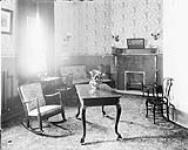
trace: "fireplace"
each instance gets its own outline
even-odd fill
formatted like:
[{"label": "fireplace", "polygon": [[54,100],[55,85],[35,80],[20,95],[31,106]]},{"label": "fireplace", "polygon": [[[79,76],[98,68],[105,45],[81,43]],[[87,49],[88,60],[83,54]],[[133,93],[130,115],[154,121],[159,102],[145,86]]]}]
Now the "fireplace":
[{"label": "fireplace", "polygon": [[124,84],[125,88],[123,89],[128,90],[141,90],[142,86],[142,83],[145,84],[145,72],[143,71],[125,71],[124,74]]}]

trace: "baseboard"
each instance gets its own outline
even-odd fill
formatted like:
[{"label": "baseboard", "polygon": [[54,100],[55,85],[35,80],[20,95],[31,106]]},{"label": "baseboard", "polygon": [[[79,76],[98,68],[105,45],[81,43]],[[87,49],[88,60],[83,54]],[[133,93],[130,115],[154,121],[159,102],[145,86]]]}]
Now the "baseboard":
[{"label": "baseboard", "polygon": [[173,121],[173,122],[178,124],[186,128],[188,128],[188,113],[185,112],[178,109],[170,108],[170,120]]}]

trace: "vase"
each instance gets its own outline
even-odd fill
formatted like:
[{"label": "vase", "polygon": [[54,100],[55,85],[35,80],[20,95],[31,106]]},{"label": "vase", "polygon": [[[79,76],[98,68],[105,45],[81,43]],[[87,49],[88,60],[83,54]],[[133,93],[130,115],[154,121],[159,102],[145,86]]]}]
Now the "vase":
[{"label": "vase", "polygon": [[92,89],[99,89],[100,83],[99,83],[94,80],[92,80],[88,83],[91,85]]}]

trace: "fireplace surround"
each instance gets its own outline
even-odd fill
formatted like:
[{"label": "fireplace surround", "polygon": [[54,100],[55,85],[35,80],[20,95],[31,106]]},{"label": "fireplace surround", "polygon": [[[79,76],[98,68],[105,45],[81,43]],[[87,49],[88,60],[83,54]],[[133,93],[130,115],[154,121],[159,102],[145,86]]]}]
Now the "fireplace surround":
[{"label": "fireplace surround", "polygon": [[141,90],[142,86],[142,84],[145,84],[145,72],[143,71],[125,71],[124,74],[124,89],[127,90]]},{"label": "fireplace surround", "polygon": [[[157,50],[153,48],[137,49],[117,48],[118,49],[114,48],[112,50],[114,66],[115,68],[115,85],[117,89],[124,90],[135,90],[133,89],[140,90],[141,88],[141,84],[151,84],[155,82],[160,82],[161,76],[161,68],[162,70],[160,59],[161,61],[161,56],[158,55]],[[121,49],[121,53],[116,53],[116,50],[118,50]]]}]

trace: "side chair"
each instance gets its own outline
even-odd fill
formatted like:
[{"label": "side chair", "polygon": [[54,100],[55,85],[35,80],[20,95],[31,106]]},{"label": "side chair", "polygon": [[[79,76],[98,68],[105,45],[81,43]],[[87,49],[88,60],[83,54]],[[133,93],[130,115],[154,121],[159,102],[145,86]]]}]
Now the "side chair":
[{"label": "side chair", "polygon": [[[38,121],[40,132],[41,134],[43,131],[42,121],[47,119],[58,114],[61,114],[62,118],[62,121],[59,122],[61,122],[66,121],[63,104],[62,105],[61,97],[61,93],[59,92],[47,95],[43,95],[42,87],[40,82],[36,82],[34,83],[27,84],[21,85],[18,89],[18,90],[22,104],[24,109],[26,122],[26,126],[28,129],[32,129],[32,127],[30,125],[30,119],[32,118],[36,118]],[[60,101],[60,104],[47,105],[45,98],[47,97],[51,98],[50,99],[54,97],[58,97]]]},{"label": "side chair", "polygon": [[156,122],[156,117],[157,111],[159,115],[160,113],[163,118],[164,116],[164,111],[166,111],[166,116],[168,121],[169,119],[169,105],[170,107],[169,97],[172,84],[173,79],[171,78],[165,78],[163,81],[163,85],[160,85],[154,84],[153,87],[148,88],[147,91],[146,102],[146,117],[148,117],[148,112],[150,109],[153,113],[154,125]]}]

